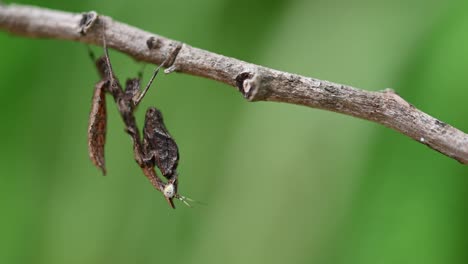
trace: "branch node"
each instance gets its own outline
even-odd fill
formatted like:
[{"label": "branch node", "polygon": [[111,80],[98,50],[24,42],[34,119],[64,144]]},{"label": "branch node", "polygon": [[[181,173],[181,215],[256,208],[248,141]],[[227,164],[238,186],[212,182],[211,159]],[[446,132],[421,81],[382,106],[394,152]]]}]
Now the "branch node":
[{"label": "branch node", "polygon": [[146,42],[148,49],[150,49],[150,50],[159,48],[161,44],[158,38],[154,37],[155,36],[150,36],[152,37],[148,38]]},{"label": "branch node", "polygon": [[82,17],[80,21],[78,26],[79,28],[78,32],[82,35],[86,35],[88,31],[95,23],[98,18],[98,16],[97,12],[93,11],[88,11],[90,12],[82,13]]},{"label": "branch node", "polygon": [[241,73],[237,75],[235,79],[237,88],[248,101],[257,101],[264,100],[267,96],[269,92],[268,89],[268,80],[269,78],[265,76],[261,73],[260,69],[256,69],[254,72],[250,71],[246,71]]},{"label": "branch node", "polygon": [[239,74],[235,77],[236,85],[238,89],[247,100],[250,95],[252,84],[248,81],[251,80],[254,76],[254,74],[251,72],[243,72]]}]

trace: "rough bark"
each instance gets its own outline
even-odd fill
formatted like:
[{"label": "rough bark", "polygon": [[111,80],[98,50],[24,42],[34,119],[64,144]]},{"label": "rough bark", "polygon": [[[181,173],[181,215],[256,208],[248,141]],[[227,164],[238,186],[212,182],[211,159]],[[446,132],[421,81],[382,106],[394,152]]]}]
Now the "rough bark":
[{"label": "rough bark", "polygon": [[296,104],[332,111],[376,122],[393,129],[464,164],[468,164],[468,135],[461,131],[419,110],[407,102],[392,90],[388,89],[376,92],[362,90],[349,86],[271,69],[207,51],[136,28],[113,20],[107,16],[99,15],[93,11],[79,14],[28,6],[12,5],[0,5],[0,29],[21,36],[40,38],[52,38],[77,41],[90,44],[102,45],[102,34],[110,47],[125,53],[138,60],[156,64],[160,64],[169,56],[166,73],[175,71],[203,77],[222,82],[237,88],[248,101],[272,101]]}]

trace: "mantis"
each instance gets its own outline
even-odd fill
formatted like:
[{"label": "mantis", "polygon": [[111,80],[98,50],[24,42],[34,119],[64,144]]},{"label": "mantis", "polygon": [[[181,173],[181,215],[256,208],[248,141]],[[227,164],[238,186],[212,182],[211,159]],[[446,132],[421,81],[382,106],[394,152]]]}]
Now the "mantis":
[{"label": "mantis", "polygon": [[[125,130],[132,140],[135,160],[154,187],[162,193],[171,207],[175,209],[174,198],[179,200],[191,208],[189,202],[194,200],[178,194],[178,177],[177,168],[179,160],[179,152],[178,147],[165,125],[161,111],[155,107],[149,107],[146,112],[142,139],[137,125],[134,114],[139,104],[146,94],[159,71],[168,61],[169,56],[155,70],[150,80],[142,91],[140,87],[141,76],[127,80],[124,90],[113,72],[106,41],[103,36],[104,55],[95,60],[91,50],[90,55],[95,64],[101,79],[95,86],[88,126],[88,148],[89,156],[94,165],[100,169],[105,176],[106,172],[104,150],[106,139],[107,126],[106,93],[112,95],[125,125]],[[166,182],[159,178],[154,167],[158,167],[162,175],[166,178]]]}]

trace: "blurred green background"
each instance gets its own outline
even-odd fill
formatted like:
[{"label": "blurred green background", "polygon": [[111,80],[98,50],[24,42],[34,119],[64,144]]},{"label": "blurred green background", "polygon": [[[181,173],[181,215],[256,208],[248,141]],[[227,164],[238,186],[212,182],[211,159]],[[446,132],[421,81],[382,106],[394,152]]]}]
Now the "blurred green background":
[{"label": "blurred green background", "polygon": [[[110,115],[106,156],[108,175],[104,178],[88,159],[86,141],[87,121],[93,86],[99,80],[82,44],[67,41],[30,39],[11,36],[1,31],[0,90],[1,94],[0,165],[0,263],[354,263],[467,263],[468,227],[468,168],[404,136],[377,124],[338,114],[286,104],[245,102],[234,88],[212,81],[182,74],[160,75],[140,108],[138,118],[141,125],[146,107],[154,104],[164,112],[166,123],[180,147],[180,193],[208,204],[190,209],[179,203],[177,211],[170,209],[159,192],[155,192],[134,161],[130,142],[110,97],[108,107]],[[464,1],[381,1],[361,0],[355,1],[213,0],[191,1],[71,1],[50,0],[20,2],[75,12],[94,10],[135,26],[208,50],[277,69],[347,84],[369,90],[394,89],[415,106],[464,131],[468,131],[468,3]],[[115,71],[122,81],[137,74],[142,65],[119,53],[110,51]],[[152,70],[151,65],[145,72],[146,81]]]}]

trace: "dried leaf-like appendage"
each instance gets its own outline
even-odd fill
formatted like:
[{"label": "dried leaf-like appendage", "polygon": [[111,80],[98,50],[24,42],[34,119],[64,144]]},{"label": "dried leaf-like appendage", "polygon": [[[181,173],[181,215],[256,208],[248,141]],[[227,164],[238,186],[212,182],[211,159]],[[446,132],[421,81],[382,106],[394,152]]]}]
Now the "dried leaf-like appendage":
[{"label": "dried leaf-like appendage", "polygon": [[143,133],[144,139],[143,143],[146,159],[153,163],[152,166],[156,165],[160,170],[164,177],[170,179],[177,174],[176,170],[178,165],[179,158],[179,154],[177,145],[169,133],[165,126],[161,112],[157,109],[151,106],[146,113],[144,129]]},{"label": "dried leaf-like appendage", "polygon": [[107,121],[107,117],[105,97],[105,87],[109,85],[108,81],[103,80],[96,84],[92,101],[92,106],[89,118],[88,135],[88,147],[89,155],[91,160],[98,168],[102,170],[104,176],[106,174],[104,154],[104,148],[106,136]]}]

